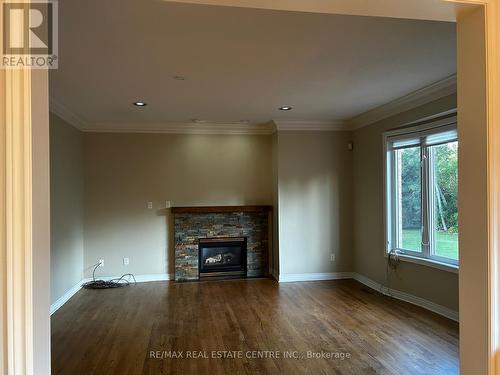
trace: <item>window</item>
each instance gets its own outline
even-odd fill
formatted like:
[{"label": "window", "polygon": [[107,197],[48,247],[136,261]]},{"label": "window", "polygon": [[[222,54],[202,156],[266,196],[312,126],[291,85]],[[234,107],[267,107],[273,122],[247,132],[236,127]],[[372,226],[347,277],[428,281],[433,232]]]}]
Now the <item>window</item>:
[{"label": "window", "polygon": [[388,132],[384,134],[386,165],[385,172],[387,252],[398,250],[405,256],[443,264],[458,265],[458,146],[456,126],[456,117],[422,125]]}]

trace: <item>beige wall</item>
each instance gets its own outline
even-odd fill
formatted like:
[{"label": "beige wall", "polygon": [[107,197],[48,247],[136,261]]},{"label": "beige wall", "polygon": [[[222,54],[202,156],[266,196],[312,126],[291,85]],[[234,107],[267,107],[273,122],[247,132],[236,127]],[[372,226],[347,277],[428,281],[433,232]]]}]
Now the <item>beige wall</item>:
[{"label": "beige wall", "polygon": [[[383,148],[382,135],[384,131],[397,127],[409,122],[451,109],[456,108],[456,95],[451,95],[418,108],[397,115],[353,132],[354,145],[353,162],[353,181],[354,195],[353,199],[355,271],[381,284],[386,284],[386,259],[384,255],[384,240],[383,175]],[[458,275],[453,273],[412,263],[403,262],[398,269],[396,274],[390,274],[390,287],[431,301],[454,310],[458,310]]]},{"label": "beige wall", "polygon": [[[172,220],[165,209],[165,201],[170,200],[173,206],[200,205],[225,205],[272,204],[272,137],[255,135],[203,135],[157,134],[84,133],[85,188],[85,268],[93,265],[100,259],[104,259],[105,267],[99,270],[99,275],[120,275],[127,272],[138,274],[152,274],[173,273]],[[130,265],[123,266],[123,257],[130,257]],[[153,209],[147,209],[147,202],[153,202]]]},{"label": "beige wall", "polygon": [[278,193],[278,134],[276,131],[272,136],[272,178],[273,200],[273,211],[272,215],[273,219],[272,234],[272,246],[271,273],[275,279],[279,279],[279,216]]},{"label": "beige wall", "polygon": [[[451,96],[353,132],[324,132],[280,131],[271,136],[92,133],[84,133],[83,157],[85,189],[84,240],[85,246],[83,266],[86,277],[90,276],[91,266],[103,258],[106,266],[98,271],[100,276],[114,276],[129,272],[136,274],[164,274],[173,272],[172,219],[165,207],[165,201],[170,200],[173,206],[204,205],[273,204],[275,208],[272,264],[275,272],[281,275],[355,271],[380,283],[386,283],[386,265],[383,250],[384,235],[383,206],[382,133],[388,129],[456,106],[456,96]],[[453,309],[458,309],[458,283],[456,274],[415,264],[403,263],[390,280],[390,287],[407,292]],[[354,140],[354,151],[347,150],[347,142]],[[123,257],[130,258],[130,266],[123,265]],[[147,209],[147,202],[153,202],[153,209]],[[331,262],[331,253],[335,253],[335,260]]]},{"label": "beige wall", "polygon": [[55,115],[50,114],[50,147],[51,209],[51,303],[53,303],[70,289],[82,280],[83,272],[83,158],[83,134],[79,131]]},{"label": "beige wall", "polygon": [[[277,136],[278,152],[279,264],[281,277],[287,274],[324,273],[343,271],[352,271],[352,261],[351,184],[352,152],[346,148],[351,136],[349,132],[324,132],[280,131]],[[335,262],[331,261],[330,253],[335,253]]]}]

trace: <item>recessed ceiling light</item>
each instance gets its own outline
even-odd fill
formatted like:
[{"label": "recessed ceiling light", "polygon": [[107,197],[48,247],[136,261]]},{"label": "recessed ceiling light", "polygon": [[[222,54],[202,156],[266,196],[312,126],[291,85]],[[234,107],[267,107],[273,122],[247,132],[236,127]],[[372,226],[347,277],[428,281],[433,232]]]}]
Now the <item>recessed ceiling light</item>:
[{"label": "recessed ceiling light", "polygon": [[292,110],[293,107],[289,106],[281,106],[279,109],[279,110],[286,111]]},{"label": "recessed ceiling light", "polygon": [[140,101],[136,101],[138,102],[134,102],[133,105],[139,107],[143,107],[147,105],[147,103]]}]

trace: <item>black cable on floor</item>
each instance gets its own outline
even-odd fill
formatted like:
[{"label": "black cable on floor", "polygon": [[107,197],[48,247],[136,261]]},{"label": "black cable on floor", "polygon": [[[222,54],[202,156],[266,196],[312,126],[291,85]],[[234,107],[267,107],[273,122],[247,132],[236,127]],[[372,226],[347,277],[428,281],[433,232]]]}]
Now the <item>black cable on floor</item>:
[{"label": "black cable on floor", "polygon": [[135,285],[136,280],[133,274],[129,273],[123,275],[119,278],[108,280],[102,280],[100,279],[96,280],[95,275],[95,271],[100,265],[100,263],[97,263],[94,268],[93,273],[93,280],[82,284],[82,287],[88,289],[100,289],[115,288],[122,287],[130,285],[130,281],[125,277],[131,277]]}]

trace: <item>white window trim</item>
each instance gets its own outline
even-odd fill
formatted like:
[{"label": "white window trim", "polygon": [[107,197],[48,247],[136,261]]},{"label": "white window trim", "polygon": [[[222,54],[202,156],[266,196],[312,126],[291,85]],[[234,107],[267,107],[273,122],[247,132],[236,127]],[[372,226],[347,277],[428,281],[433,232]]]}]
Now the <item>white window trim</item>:
[{"label": "white window trim", "polygon": [[[391,199],[392,192],[387,189],[392,185],[392,177],[388,170],[388,163],[395,164],[393,158],[388,159],[388,144],[389,138],[393,139],[399,135],[406,138],[409,133],[419,133],[423,135],[437,128],[452,127],[457,127],[457,118],[456,113],[450,116],[447,112],[447,117],[442,119],[426,121],[422,123],[414,122],[405,125],[400,128],[388,131],[383,133],[383,162],[384,220],[384,229],[385,233],[383,250],[384,252],[384,257],[388,257],[389,251],[393,249],[392,244],[396,241],[395,234],[393,230],[393,224],[391,220],[397,213]],[[413,253],[407,250],[397,249],[405,252],[398,255],[402,261],[419,264],[435,268],[454,273],[458,273],[459,269],[459,261],[455,262],[435,256],[431,257],[423,257],[417,253]],[[423,253],[430,253],[430,248],[426,249],[422,248]],[[390,168],[394,171],[394,165]],[[428,209],[424,211],[430,212]],[[391,215],[387,214],[391,211]],[[426,199],[429,205],[429,200]],[[423,186],[428,185],[424,183]]]}]

